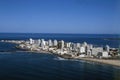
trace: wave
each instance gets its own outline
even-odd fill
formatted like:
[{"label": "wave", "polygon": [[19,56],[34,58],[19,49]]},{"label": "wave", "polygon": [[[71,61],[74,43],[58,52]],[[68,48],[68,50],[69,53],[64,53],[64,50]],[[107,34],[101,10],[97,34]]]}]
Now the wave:
[{"label": "wave", "polygon": [[57,58],[54,58],[54,60],[69,60],[64,58],[59,57],[55,57]]}]

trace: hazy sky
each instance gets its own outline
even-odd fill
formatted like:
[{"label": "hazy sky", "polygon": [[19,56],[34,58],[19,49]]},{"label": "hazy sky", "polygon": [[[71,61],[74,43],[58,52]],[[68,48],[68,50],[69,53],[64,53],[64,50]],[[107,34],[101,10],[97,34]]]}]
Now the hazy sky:
[{"label": "hazy sky", "polygon": [[33,33],[96,33],[100,34],[99,33],[105,34],[103,33],[113,34],[120,33],[120,0],[0,0],[0,32],[19,32],[28,33],[26,32]]}]

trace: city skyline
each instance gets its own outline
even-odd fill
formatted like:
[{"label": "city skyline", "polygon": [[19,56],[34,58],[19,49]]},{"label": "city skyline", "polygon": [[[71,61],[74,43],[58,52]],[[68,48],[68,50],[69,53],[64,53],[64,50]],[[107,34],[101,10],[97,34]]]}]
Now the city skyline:
[{"label": "city skyline", "polygon": [[120,18],[120,10],[119,12],[120,5],[119,7],[120,1],[118,0],[1,0],[0,3],[0,27],[0,33],[10,32],[11,33],[71,33],[80,34],[78,33],[87,34],[120,34],[119,29],[120,31],[120,26],[119,22]]}]

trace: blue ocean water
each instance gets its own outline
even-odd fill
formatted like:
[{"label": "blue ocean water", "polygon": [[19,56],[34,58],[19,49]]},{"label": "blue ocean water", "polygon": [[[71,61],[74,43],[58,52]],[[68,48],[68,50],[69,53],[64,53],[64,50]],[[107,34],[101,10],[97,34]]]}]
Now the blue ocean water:
[{"label": "blue ocean water", "polygon": [[[17,48],[16,50],[15,48],[15,44],[7,43],[0,42],[0,80],[120,80],[120,67],[116,67],[114,66],[96,63],[92,62],[88,62],[81,60],[73,60],[75,59],[70,60],[61,58],[54,55],[42,53],[23,52],[18,52]],[[119,35],[98,35],[90,34],[92,35],[84,34],[17,34],[13,33],[11,34],[4,33],[0,34],[0,40],[7,39],[12,40],[10,39],[21,40],[26,40],[30,38],[30,37],[35,39],[42,38],[47,39],[45,40],[52,39],[63,40],[67,41],[78,42],[83,42],[85,41],[92,44],[92,43],[96,45],[104,45],[109,44],[110,46],[117,47],[119,46],[119,41],[118,39],[112,40],[107,40],[104,38],[119,38]]]}]

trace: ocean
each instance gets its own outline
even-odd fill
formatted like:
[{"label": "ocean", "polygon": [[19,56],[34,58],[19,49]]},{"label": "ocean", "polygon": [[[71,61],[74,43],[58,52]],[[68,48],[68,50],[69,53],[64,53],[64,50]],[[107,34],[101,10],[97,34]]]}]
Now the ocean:
[{"label": "ocean", "polygon": [[[15,48],[16,44],[15,44],[0,42],[0,80],[120,80],[120,67],[110,66],[112,65],[101,64],[93,62],[89,62],[81,60],[67,59],[61,58],[55,55],[50,55],[52,54],[26,52],[18,50]],[[29,38],[38,39],[42,39],[42,38],[46,40],[50,39],[55,40],[53,39],[59,40],[63,40],[67,42],[76,42],[74,43],[81,42],[79,43],[85,42],[99,46],[103,46],[108,45],[111,47],[115,47],[118,48],[120,43],[120,37],[118,34],[112,35],[114,34],[51,34],[45,33],[47,34],[33,33],[0,33],[0,40],[28,40]]]}]

